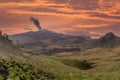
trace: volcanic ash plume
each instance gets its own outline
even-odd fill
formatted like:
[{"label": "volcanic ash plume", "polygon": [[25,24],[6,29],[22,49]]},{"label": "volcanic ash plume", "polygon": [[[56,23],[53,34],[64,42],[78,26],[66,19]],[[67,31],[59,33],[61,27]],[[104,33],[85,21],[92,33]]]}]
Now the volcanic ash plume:
[{"label": "volcanic ash plume", "polygon": [[39,20],[33,17],[30,18],[30,19],[38,29],[39,31],[41,28]]}]

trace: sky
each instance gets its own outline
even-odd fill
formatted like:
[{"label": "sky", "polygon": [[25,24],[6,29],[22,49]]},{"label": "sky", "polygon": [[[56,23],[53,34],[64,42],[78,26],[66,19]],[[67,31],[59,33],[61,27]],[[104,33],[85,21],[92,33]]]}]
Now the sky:
[{"label": "sky", "polygon": [[34,17],[38,19],[43,29],[47,29],[53,31],[66,34],[77,35],[89,35],[94,38],[96,38],[102,36],[108,32],[113,32],[117,35],[120,36],[120,0],[0,0],[0,30],[1,30],[5,33],[10,34],[8,35],[22,33],[30,31],[35,31],[39,30],[35,26],[30,20],[30,17]]}]

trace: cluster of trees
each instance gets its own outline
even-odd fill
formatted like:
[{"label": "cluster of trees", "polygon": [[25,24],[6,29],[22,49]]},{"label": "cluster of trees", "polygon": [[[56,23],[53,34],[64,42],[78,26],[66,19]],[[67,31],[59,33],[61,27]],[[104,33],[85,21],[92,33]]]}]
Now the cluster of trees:
[{"label": "cluster of trees", "polygon": [[21,63],[14,61],[7,61],[2,59],[1,61],[0,59],[0,80],[54,80],[55,77],[51,74],[43,71],[43,70],[37,68],[29,64],[25,63]]}]

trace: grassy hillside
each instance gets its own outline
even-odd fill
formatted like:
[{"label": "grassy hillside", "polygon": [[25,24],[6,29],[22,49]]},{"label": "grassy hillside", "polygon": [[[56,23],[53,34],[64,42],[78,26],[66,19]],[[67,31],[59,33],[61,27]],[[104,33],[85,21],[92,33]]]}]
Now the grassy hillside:
[{"label": "grassy hillside", "polygon": [[[98,47],[90,49],[80,52],[76,52],[75,54],[73,53],[63,53],[63,56],[62,54],[58,54],[58,56],[64,58],[62,57],[66,58],[67,55],[67,58],[74,60],[74,59],[77,60],[85,60],[89,62],[89,63],[93,63],[92,68],[87,70],[80,70],[83,75],[88,76],[87,79],[88,80],[119,80],[120,78],[119,74],[120,70],[120,47],[112,48],[105,48]],[[72,60],[71,64],[73,62]]]},{"label": "grassy hillside", "polygon": [[[10,79],[13,80],[44,80],[70,80],[72,78],[76,79],[80,79],[84,77],[82,76],[80,71],[79,70],[79,69],[65,65],[59,61],[55,61],[55,60],[49,57],[41,55],[35,55],[32,53],[28,53],[24,51],[24,50],[19,47],[18,47],[11,42],[13,41],[11,41],[6,37],[2,35],[0,35],[1,36],[0,39],[0,57],[2,60],[0,61],[1,65],[1,74],[0,78],[4,80]],[[25,67],[28,66],[28,69]]]},{"label": "grassy hillside", "polygon": [[[119,75],[120,69],[119,70],[120,64],[120,47],[112,48],[105,48],[98,47],[90,49],[81,52],[71,53],[72,55],[69,56],[69,53],[67,53],[62,56],[62,53],[61,55],[62,57],[51,56],[35,55],[33,56],[32,60],[34,59],[34,61],[35,63],[36,61],[41,62],[37,64],[40,65],[42,69],[46,69],[48,72],[52,72],[54,74],[59,76],[59,80],[61,78],[63,80],[109,80],[118,80],[120,79]],[[81,66],[81,62],[85,60],[85,66],[84,65],[82,62],[82,67]],[[87,64],[88,69],[83,69],[84,66],[85,68],[86,66],[86,62]],[[90,63],[90,67],[89,66]]]},{"label": "grassy hillside", "polygon": [[29,53],[13,44],[11,41],[7,40],[8,39],[2,40],[5,38],[1,38],[0,42],[0,59],[1,57],[0,64],[2,65],[0,68],[1,72],[0,73],[0,79],[7,80],[7,79],[16,80],[118,80],[120,79],[119,75],[120,69],[119,70],[120,64],[120,47],[109,48],[99,47],[90,48],[85,50],[73,52],[67,52],[55,54],[54,56],[50,56],[40,55],[29,52]]}]

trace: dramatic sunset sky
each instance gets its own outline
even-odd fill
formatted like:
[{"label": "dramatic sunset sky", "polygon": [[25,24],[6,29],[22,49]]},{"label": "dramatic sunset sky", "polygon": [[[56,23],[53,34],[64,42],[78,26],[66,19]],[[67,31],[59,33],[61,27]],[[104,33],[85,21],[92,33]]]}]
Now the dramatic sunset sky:
[{"label": "dramatic sunset sky", "polygon": [[108,32],[113,32],[119,36],[120,36],[120,0],[0,0],[0,30],[1,30],[8,34],[12,34],[21,33],[29,31],[37,31],[37,29],[29,19],[33,16],[40,20],[41,24],[41,25],[44,29],[48,29],[56,32],[60,32],[68,34],[78,35],[85,34],[90,35],[93,37],[98,37]]}]

